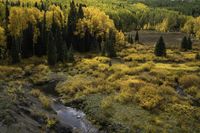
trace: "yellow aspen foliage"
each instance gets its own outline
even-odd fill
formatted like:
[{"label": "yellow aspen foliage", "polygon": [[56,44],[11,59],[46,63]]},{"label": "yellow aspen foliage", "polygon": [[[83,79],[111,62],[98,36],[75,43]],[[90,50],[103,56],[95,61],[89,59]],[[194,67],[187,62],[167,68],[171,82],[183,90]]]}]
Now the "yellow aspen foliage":
[{"label": "yellow aspen foliage", "polygon": [[194,34],[196,37],[196,38],[200,39],[200,17],[196,17],[198,18],[191,18],[187,20],[189,21],[187,21],[182,29],[182,31],[190,34]]},{"label": "yellow aspen foliage", "polygon": [[139,11],[140,13],[140,11],[145,12],[149,11],[150,9],[148,6],[142,3],[135,3],[137,4],[133,4],[132,8],[135,10]]},{"label": "yellow aspen foliage", "polygon": [[39,35],[40,35],[39,30],[37,26],[37,23],[42,21],[43,19],[43,12],[42,12],[38,9],[33,7],[31,8],[14,7],[13,6],[10,10],[9,23],[9,29],[12,36],[19,37],[22,35],[23,30],[27,29],[29,23],[32,24],[32,25],[34,29],[34,43]]},{"label": "yellow aspen foliage", "polygon": [[48,31],[51,27],[53,20],[53,14],[55,19],[54,20],[55,22],[60,28],[63,27],[65,18],[64,15],[63,11],[61,10],[59,6],[51,5],[46,13],[46,20],[47,24],[46,25]]},{"label": "yellow aspen foliage", "polygon": [[164,32],[168,32],[167,31],[169,28],[169,23],[168,18],[165,19],[161,22],[163,23],[161,23],[157,25],[156,25],[155,29],[158,31]]},{"label": "yellow aspen foliage", "polygon": [[98,38],[99,37],[104,37],[104,33],[108,33],[110,29],[114,29],[115,31],[115,26],[113,20],[110,19],[109,16],[106,15],[105,12],[103,12],[96,8],[92,7],[88,7],[84,8],[84,15],[85,17],[78,22],[77,27],[77,32],[83,36],[84,36],[86,28],[90,30],[88,31],[93,35]]},{"label": "yellow aspen foliage", "polygon": [[116,30],[113,20],[109,18],[109,16],[105,14],[105,12],[99,10],[99,9],[92,7],[87,7],[85,8],[84,9],[84,18],[79,20],[77,24],[77,31],[74,33],[79,35],[83,36],[81,37],[85,36],[86,30],[89,30],[90,34],[91,34],[96,38],[104,38],[106,34],[107,36],[111,28],[115,33],[116,37],[116,42],[119,44],[123,43],[125,38],[123,33]]},{"label": "yellow aspen foliage", "polygon": [[4,46],[6,37],[5,36],[5,32],[3,28],[1,26],[0,28],[0,46]]}]

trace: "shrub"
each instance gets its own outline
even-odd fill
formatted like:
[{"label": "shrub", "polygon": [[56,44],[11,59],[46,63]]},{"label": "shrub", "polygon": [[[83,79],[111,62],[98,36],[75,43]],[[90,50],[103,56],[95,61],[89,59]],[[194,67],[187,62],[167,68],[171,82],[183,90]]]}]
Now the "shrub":
[{"label": "shrub", "polygon": [[123,88],[121,91],[115,98],[117,101],[124,103],[132,102],[134,99],[134,93],[135,95],[134,90],[135,89],[127,88]]},{"label": "shrub", "polygon": [[195,86],[199,87],[200,83],[200,78],[196,75],[186,75],[180,78],[180,84],[183,85],[184,88],[188,88],[194,86]]},{"label": "shrub", "polygon": [[51,106],[52,101],[46,96],[45,95],[41,95],[40,94],[39,99],[45,109],[49,109]]},{"label": "shrub", "polygon": [[50,68],[47,66],[42,64],[40,65],[39,65],[34,68],[33,68],[32,72],[31,81],[35,84],[42,82],[44,82],[48,80],[49,76],[49,75],[51,72]]},{"label": "shrub", "polygon": [[136,94],[136,100],[139,102],[140,106],[144,107],[146,109],[150,110],[158,106],[161,102],[163,98],[161,97],[157,88],[153,86],[146,86],[140,89],[139,90]]},{"label": "shrub", "polygon": [[52,128],[56,125],[58,121],[57,122],[56,118],[47,118],[47,126],[48,128]]},{"label": "shrub", "polygon": [[42,96],[42,92],[38,89],[32,89],[30,92],[31,95],[38,98],[41,94]]}]

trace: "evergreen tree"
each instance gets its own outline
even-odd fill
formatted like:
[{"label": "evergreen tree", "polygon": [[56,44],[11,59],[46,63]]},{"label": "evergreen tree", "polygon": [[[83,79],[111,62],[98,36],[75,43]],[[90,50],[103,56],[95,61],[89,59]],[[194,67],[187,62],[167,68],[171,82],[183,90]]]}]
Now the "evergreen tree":
[{"label": "evergreen tree", "polygon": [[139,43],[139,35],[138,31],[136,31],[135,40],[136,43]]},{"label": "evergreen tree", "polygon": [[20,45],[20,42],[18,38],[17,39],[14,37],[12,37],[11,53],[12,61],[13,64],[19,63],[21,59],[20,56],[20,47],[19,49]]},{"label": "evergreen tree", "polygon": [[33,27],[31,23],[29,23],[28,26],[28,28],[23,31],[23,35],[22,42],[23,40],[22,45],[22,57],[24,58],[28,58],[34,55],[35,53],[35,46],[34,48],[35,44],[33,42]]},{"label": "evergreen tree", "polygon": [[166,49],[164,40],[162,36],[161,36],[157,42],[155,48],[154,54],[157,56],[166,56]]},{"label": "evergreen tree", "polygon": [[107,39],[106,40],[106,45],[105,43],[106,47],[105,45],[106,50],[104,51],[106,51],[106,55],[109,57],[116,57],[116,53],[114,48],[115,40],[115,35],[113,31],[111,29],[109,32],[109,35]]},{"label": "evergreen tree", "polygon": [[61,47],[62,45],[61,56],[61,61],[64,62],[68,60],[68,51],[66,42],[62,39],[62,43]]},{"label": "evergreen tree", "polygon": [[184,49],[182,50],[187,51],[188,49],[188,41],[186,37],[187,36],[184,36],[181,43],[181,49]]},{"label": "evergreen tree", "polygon": [[57,62],[57,56],[56,43],[55,45],[56,42],[54,37],[52,31],[49,32],[48,43],[48,64],[51,65],[55,65]]},{"label": "evergreen tree", "polygon": [[68,44],[74,44],[75,37],[74,33],[76,30],[77,15],[76,5],[75,4],[73,0],[70,4],[70,10],[68,16],[67,31],[68,40]]},{"label": "evergreen tree", "polygon": [[81,4],[79,4],[78,14],[77,18],[78,16],[78,19],[80,19],[84,18],[83,5]]},{"label": "evergreen tree", "polygon": [[192,50],[192,41],[189,35],[188,40],[188,50]]}]

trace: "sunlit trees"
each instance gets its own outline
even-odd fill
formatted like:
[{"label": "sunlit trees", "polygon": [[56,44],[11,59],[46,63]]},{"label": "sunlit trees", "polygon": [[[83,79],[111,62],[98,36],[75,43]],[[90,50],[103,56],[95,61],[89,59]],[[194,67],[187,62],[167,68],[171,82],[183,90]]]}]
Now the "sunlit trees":
[{"label": "sunlit trees", "polygon": [[77,29],[76,34],[84,38],[85,43],[84,44],[86,48],[86,50],[90,50],[90,48],[92,48],[99,49],[97,48],[101,47],[101,42],[103,39],[104,41],[106,36],[109,36],[109,31],[112,30],[114,35],[119,37],[117,38],[116,39],[116,43],[122,43],[124,40],[124,36],[122,32],[118,32],[115,27],[113,20],[112,20],[103,12],[96,8],[92,7],[87,7],[85,8],[84,9],[84,18],[79,20],[77,24]]},{"label": "sunlit trees", "polygon": [[0,28],[0,46],[4,46],[5,44],[6,39],[5,35],[5,31],[1,26]]},{"label": "sunlit trees", "polygon": [[0,28],[0,60],[2,58],[4,53],[5,47],[6,38],[5,34],[5,30],[1,27]]},{"label": "sunlit trees", "polygon": [[155,46],[155,50],[154,53],[156,56],[166,56],[166,49],[164,40],[162,36],[161,36],[157,42]]},{"label": "sunlit trees", "polygon": [[193,35],[197,38],[200,39],[200,17],[196,17],[198,18],[192,18],[188,19],[183,28],[182,27],[182,31],[183,31],[189,34]]}]

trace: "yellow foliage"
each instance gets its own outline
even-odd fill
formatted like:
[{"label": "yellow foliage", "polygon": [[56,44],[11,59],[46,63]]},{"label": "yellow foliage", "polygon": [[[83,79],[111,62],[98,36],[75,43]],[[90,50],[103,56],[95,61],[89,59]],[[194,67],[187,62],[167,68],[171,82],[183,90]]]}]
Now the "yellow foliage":
[{"label": "yellow foliage", "polygon": [[199,39],[200,39],[200,17],[196,17],[198,18],[191,18],[187,20],[189,21],[187,21],[182,29],[182,31],[183,31],[187,33],[192,34],[192,33],[196,35],[195,36]]},{"label": "yellow foliage", "polygon": [[115,32],[116,40],[117,45],[125,43],[124,42],[125,38],[122,32],[117,31],[114,24],[113,20],[109,18],[109,16],[104,13],[106,12],[101,11],[98,9],[94,7],[88,7],[84,8],[84,18],[79,20],[77,24],[77,28],[75,34],[78,34],[82,36],[85,36],[86,30],[89,30],[90,34],[94,36],[92,37],[99,38],[105,38],[106,35],[107,37],[109,32],[111,29]]},{"label": "yellow foliage", "polygon": [[9,29],[12,36],[16,37],[20,37],[22,34],[23,30],[24,30],[28,28],[28,24],[31,23],[34,29],[34,37],[33,41],[36,42],[37,37],[40,35],[39,30],[37,26],[37,23],[42,21],[43,16],[43,12],[42,12],[38,9],[33,7],[31,8],[14,7],[13,6],[10,10],[9,23]]},{"label": "yellow foliage", "polygon": [[140,106],[141,106],[147,109],[152,109],[159,105],[161,102],[163,98],[161,97],[157,88],[153,86],[146,86],[140,89],[139,90],[136,94],[136,98],[139,102]]},{"label": "yellow foliage", "polygon": [[4,29],[0,26],[0,46],[4,46],[5,45],[5,41],[6,37],[5,38],[5,33]]},{"label": "yellow foliage", "polygon": [[46,13],[46,23],[47,21],[46,25],[48,26],[46,26],[48,30],[50,29],[53,21],[53,14],[54,16],[54,20],[55,22],[60,28],[63,27],[64,23],[65,18],[64,20],[64,14],[62,10],[61,10],[59,6],[51,5]]},{"label": "yellow foliage", "polygon": [[133,4],[133,9],[139,11],[145,12],[150,10],[150,8],[146,5],[142,3],[135,3],[137,4]]},{"label": "yellow foliage", "polygon": [[44,95],[40,95],[39,98],[39,99],[42,104],[44,108],[49,109],[51,105],[52,102],[48,97]]}]

